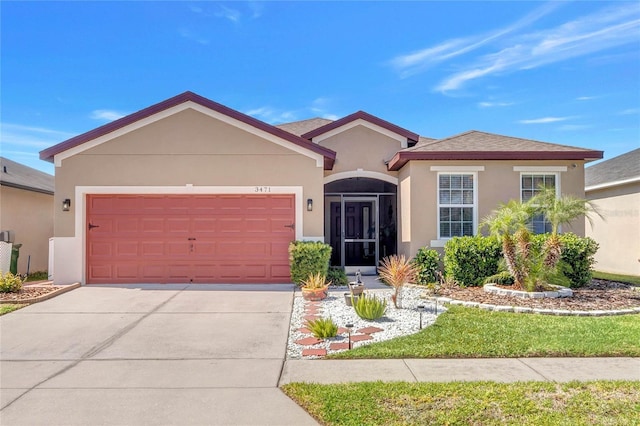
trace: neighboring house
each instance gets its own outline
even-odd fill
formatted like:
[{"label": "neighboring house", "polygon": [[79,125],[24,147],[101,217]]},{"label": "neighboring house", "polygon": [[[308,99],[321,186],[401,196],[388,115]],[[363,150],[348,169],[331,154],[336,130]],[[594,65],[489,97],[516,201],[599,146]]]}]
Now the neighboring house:
[{"label": "neighboring house", "polygon": [[585,172],[586,198],[592,201],[604,218],[593,216],[593,226],[587,224],[586,235],[596,240],[600,247],[595,257],[597,261],[595,268],[600,271],[640,276],[640,148],[586,168]]},{"label": "neighboring house", "polygon": [[4,158],[0,156],[0,231],[14,230],[16,244],[22,244],[18,261],[18,273],[22,274],[27,272],[27,268],[30,258],[29,272],[44,271],[48,270],[49,240],[53,235],[54,177],[48,174]]},{"label": "neighboring house", "polygon": [[[558,192],[584,197],[584,163],[601,157],[603,152],[472,131],[441,140],[430,139],[361,111],[335,121],[320,118],[273,126],[190,92],[186,92],[42,151],[40,157],[56,165],[56,207],[69,198],[73,204],[69,212],[55,207],[55,281],[93,283],[187,282],[289,282],[288,245],[291,240],[324,240],[333,247],[332,263],[351,271],[374,272],[380,258],[398,252],[412,257],[421,246],[442,247],[451,236],[477,234],[479,220],[504,200],[531,196],[541,182],[555,186]],[[584,221],[578,221],[573,231],[584,236]]]}]

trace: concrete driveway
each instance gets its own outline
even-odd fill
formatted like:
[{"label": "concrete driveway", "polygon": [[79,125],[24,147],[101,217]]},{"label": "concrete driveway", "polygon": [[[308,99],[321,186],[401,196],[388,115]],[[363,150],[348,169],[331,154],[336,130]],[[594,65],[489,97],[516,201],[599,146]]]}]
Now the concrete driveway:
[{"label": "concrete driveway", "polygon": [[293,294],[292,285],[122,285],[116,286],[87,286],[0,317],[0,425],[160,425],[213,424],[296,425],[317,423],[277,388],[284,361]]}]

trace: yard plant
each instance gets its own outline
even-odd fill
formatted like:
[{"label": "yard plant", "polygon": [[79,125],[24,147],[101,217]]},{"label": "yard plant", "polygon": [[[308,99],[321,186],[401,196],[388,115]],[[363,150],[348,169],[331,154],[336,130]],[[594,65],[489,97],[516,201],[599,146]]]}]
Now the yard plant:
[{"label": "yard plant", "polygon": [[416,279],[417,271],[416,265],[412,262],[406,259],[405,255],[392,255],[381,259],[378,271],[380,280],[394,288],[394,292],[392,296],[392,300],[396,309],[401,306],[401,292],[403,285],[411,283],[415,283]]},{"label": "yard plant", "polygon": [[317,318],[319,319],[311,320],[307,321],[306,327],[310,330],[315,337],[322,339],[326,338],[335,337],[338,331],[338,327],[331,318]]},{"label": "yard plant", "polygon": [[383,299],[380,299],[373,295],[369,296],[368,294],[364,293],[354,301],[352,295],[352,305],[357,315],[361,318],[367,320],[375,320],[381,318],[385,313],[387,305],[387,301]]},{"label": "yard plant", "polygon": [[0,292],[5,293],[15,293],[20,291],[22,287],[22,280],[19,275],[15,275],[10,272],[7,272],[3,274],[0,270]]},{"label": "yard plant", "polygon": [[303,241],[292,241],[289,246],[289,254],[291,277],[292,281],[297,284],[301,284],[305,280],[311,275],[319,273],[324,276],[327,276],[332,249],[330,245],[321,242]]}]

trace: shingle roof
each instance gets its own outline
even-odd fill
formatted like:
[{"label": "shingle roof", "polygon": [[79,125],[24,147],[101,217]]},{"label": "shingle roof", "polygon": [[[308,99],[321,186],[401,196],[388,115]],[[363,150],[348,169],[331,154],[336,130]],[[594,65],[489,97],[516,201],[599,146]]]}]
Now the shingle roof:
[{"label": "shingle roof", "polygon": [[117,130],[186,102],[193,102],[209,109],[225,115],[302,147],[324,156],[325,169],[332,169],[335,159],[336,153],[329,149],[313,143],[305,139],[271,125],[194,93],[188,91],[119,119],[41,151],[40,158],[47,161],[53,161],[55,155]]},{"label": "shingle roof", "polygon": [[322,118],[317,117],[314,118],[298,121],[287,123],[280,124],[275,126],[276,127],[298,136],[307,133],[332,122],[333,120]]},{"label": "shingle roof", "polygon": [[398,152],[389,163],[389,170],[399,170],[407,161],[414,160],[551,160],[555,159],[566,160],[592,160],[602,158],[604,152],[600,151],[506,136],[473,130],[450,137],[430,142],[420,143],[413,147],[407,148]]},{"label": "shingle roof", "polygon": [[354,113],[324,125],[301,135],[304,139],[310,139],[323,134],[357,120],[361,119],[386,129],[399,135],[406,137],[408,141],[418,141],[419,135],[415,133],[389,122],[378,117],[372,115],[363,111],[358,111]]},{"label": "shingle roof", "polygon": [[589,187],[602,184],[622,181],[635,178],[640,178],[640,148],[639,148],[626,153],[586,168],[585,171],[585,186]]},{"label": "shingle roof", "polygon": [[53,195],[54,191],[54,176],[2,157],[0,157],[0,185]]}]

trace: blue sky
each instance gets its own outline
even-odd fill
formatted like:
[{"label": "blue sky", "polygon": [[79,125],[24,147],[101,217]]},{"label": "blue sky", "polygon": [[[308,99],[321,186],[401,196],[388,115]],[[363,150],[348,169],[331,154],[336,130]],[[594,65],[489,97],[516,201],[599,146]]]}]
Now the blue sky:
[{"label": "blue sky", "polygon": [[473,129],[605,151],[606,159],[640,147],[640,3],[619,1],[575,2],[282,2],[52,2],[1,1],[1,155],[53,174],[53,165],[37,159],[40,150],[182,92],[189,90],[273,124],[315,117],[337,118],[361,109],[425,136],[442,138]]}]

